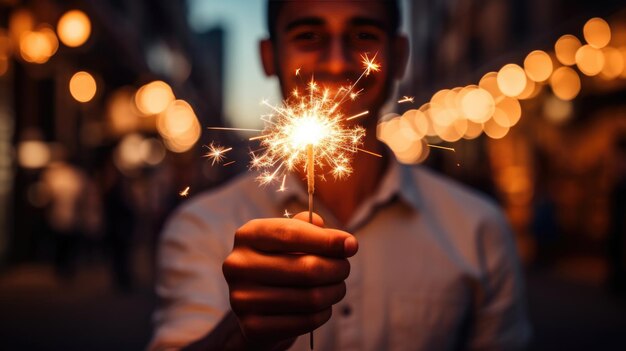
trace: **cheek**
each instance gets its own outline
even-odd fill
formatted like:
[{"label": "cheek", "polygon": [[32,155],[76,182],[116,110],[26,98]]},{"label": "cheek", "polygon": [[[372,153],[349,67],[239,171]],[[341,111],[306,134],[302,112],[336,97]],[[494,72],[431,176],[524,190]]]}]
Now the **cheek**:
[{"label": "cheek", "polygon": [[303,72],[311,71],[318,59],[318,54],[314,52],[305,52],[298,50],[288,48],[279,52],[279,62],[282,67],[287,70],[293,74],[295,74],[296,69],[302,69],[302,73]]}]

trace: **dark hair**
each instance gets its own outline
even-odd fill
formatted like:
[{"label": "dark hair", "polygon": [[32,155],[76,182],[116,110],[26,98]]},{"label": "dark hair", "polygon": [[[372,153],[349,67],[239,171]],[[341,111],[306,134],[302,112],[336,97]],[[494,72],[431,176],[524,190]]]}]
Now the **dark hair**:
[{"label": "dark hair", "polygon": [[[284,4],[290,1],[299,1],[297,0],[268,0],[267,13],[267,28],[271,39],[274,39],[276,34],[276,24],[281,10]],[[381,1],[385,4],[390,17],[390,34],[394,34],[398,32],[401,22],[400,9],[399,0],[361,0],[364,1]]]}]

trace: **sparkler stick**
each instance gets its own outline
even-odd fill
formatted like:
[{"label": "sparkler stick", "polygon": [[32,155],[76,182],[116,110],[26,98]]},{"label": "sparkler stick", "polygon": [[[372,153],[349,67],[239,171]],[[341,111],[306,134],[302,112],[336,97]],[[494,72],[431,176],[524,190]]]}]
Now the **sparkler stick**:
[{"label": "sparkler stick", "polygon": [[[314,170],[314,158],[315,156],[314,151],[314,147],[312,144],[308,144],[307,147],[307,178],[308,200],[308,211],[309,223],[313,223],[313,197],[315,189]],[[314,335],[312,330],[310,333],[310,349],[313,350],[314,348]]]},{"label": "sparkler stick", "polygon": [[309,204],[308,205],[309,223],[313,223],[312,217],[313,211],[313,195],[315,190],[314,167],[314,161],[315,155],[314,146],[310,143],[307,147],[307,156],[308,160],[307,167],[307,178],[308,200]]}]

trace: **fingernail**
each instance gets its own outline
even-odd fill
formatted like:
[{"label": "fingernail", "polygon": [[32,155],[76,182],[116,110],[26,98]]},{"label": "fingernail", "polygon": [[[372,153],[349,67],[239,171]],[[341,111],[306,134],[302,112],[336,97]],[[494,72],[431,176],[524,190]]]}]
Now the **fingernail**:
[{"label": "fingernail", "polygon": [[351,256],[355,255],[358,249],[358,242],[354,236],[351,236],[344,240],[344,251],[347,257],[351,257]]}]

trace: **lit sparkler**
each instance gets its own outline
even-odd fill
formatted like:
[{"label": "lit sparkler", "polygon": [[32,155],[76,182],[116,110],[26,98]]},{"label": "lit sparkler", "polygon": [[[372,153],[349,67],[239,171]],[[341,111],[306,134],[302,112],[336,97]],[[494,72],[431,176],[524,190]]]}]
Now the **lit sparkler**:
[{"label": "lit sparkler", "polygon": [[[361,151],[380,157],[380,155],[359,148],[366,131],[361,126],[347,127],[345,122],[365,116],[370,112],[366,111],[345,118],[339,110],[339,106],[348,98],[355,99],[362,90],[354,91],[357,85],[363,77],[380,70],[380,65],[375,61],[376,55],[370,58],[366,53],[361,57],[365,69],[355,82],[349,86],[340,88],[333,97],[329,89],[321,88],[313,78],[307,85],[307,92],[303,93],[295,89],[289,98],[276,107],[265,100],[261,103],[272,110],[271,114],[262,116],[265,126],[264,130],[232,128],[208,128],[214,130],[228,130],[260,132],[260,135],[250,138],[250,140],[259,140],[262,147],[260,151],[250,153],[251,157],[250,168],[262,171],[256,179],[262,186],[283,179],[279,191],[285,190],[285,177],[287,173],[302,166],[307,175],[308,192],[310,196],[310,220],[312,215],[312,196],[314,192],[315,172],[316,168],[331,167],[330,173],[337,179],[343,178],[353,172],[350,164],[351,154]],[[212,145],[206,146],[209,150],[205,155],[213,164],[222,163],[224,154],[233,149]],[[296,69],[295,74],[299,76],[302,69]]]},{"label": "lit sparkler", "polygon": [[[313,78],[307,85],[307,91],[303,92],[294,89],[290,97],[279,105],[274,106],[263,100],[262,104],[270,108],[273,113],[261,117],[266,126],[259,134],[249,140],[260,140],[261,150],[250,152],[251,157],[250,168],[262,171],[256,180],[263,186],[282,178],[279,191],[285,191],[286,173],[301,167],[307,176],[307,182],[309,222],[312,223],[313,197],[315,190],[315,177],[316,169],[331,168],[330,173],[337,179],[345,177],[352,172],[350,162],[352,154],[361,151],[378,157],[382,156],[360,148],[365,134],[365,129],[360,126],[347,126],[345,122],[368,115],[368,110],[346,118],[341,112],[339,108],[346,99],[355,100],[363,90],[354,91],[362,78],[380,70],[380,65],[375,61],[376,55],[370,57],[365,53],[362,57],[364,70],[354,83],[335,92],[319,86]],[[220,163],[228,149],[218,147],[211,144],[206,156],[212,160],[212,164]],[[313,349],[313,332],[310,336],[311,349]],[[231,128],[233,130],[256,131],[256,130]],[[219,130],[232,130],[230,128],[209,128]],[[296,69],[295,74],[299,77],[301,69]],[[324,173],[319,176],[324,179]]]}]

